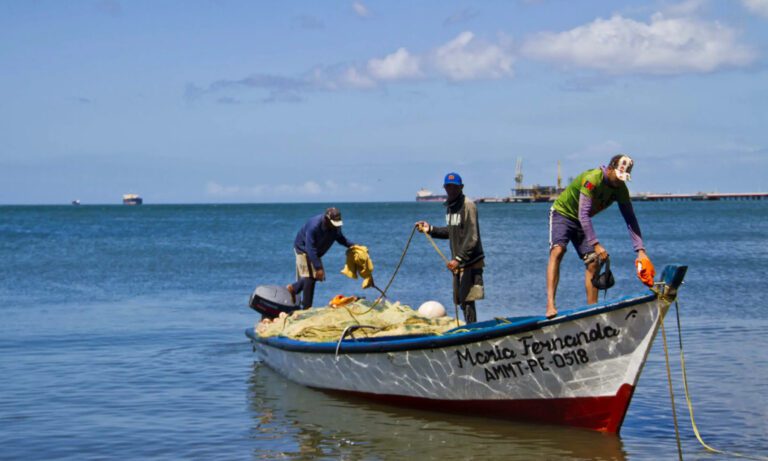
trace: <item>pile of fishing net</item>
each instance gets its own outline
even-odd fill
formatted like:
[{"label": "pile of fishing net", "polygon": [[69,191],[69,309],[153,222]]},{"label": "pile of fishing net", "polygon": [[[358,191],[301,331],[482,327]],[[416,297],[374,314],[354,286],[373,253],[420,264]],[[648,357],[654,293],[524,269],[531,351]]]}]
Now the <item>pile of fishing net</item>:
[{"label": "pile of fishing net", "polygon": [[262,337],[282,336],[294,339],[313,342],[337,342],[345,329],[350,326],[363,325],[377,327],[373,329],[363,328],[355,330],[354,334],[356,338],[401,335],[432,334],[441,334],[464,323],[447,316],[432,319],[421,316],[417,311],[406,305],[381,301],[377,304],[366,300],[358,300],[338,307],[315,307],[294,312],[290,315],[284,314],[274,320],[264,319],[256,325],[256,333]]}]

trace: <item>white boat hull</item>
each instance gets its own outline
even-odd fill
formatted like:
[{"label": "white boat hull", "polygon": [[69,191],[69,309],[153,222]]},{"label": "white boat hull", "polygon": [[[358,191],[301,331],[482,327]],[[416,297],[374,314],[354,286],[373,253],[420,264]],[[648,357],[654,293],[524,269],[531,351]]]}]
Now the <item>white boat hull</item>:
[{"label": "white boat hull", "polygon": [[565,424],[610,432],[619,430],[652,343],[670,301],[651,294],[594,307],[576,310],[549,321],[543,318],[510,319],[511,324],[484,322],[477,329],[438,337],[410,339],[403,337],[374,341],[345,340],[340,343],[305,343],[284,338],[260,338],[251,334],[255,350],[264,363],[292,381],[316,388],[351,393],[407,405],[550,423]]}]

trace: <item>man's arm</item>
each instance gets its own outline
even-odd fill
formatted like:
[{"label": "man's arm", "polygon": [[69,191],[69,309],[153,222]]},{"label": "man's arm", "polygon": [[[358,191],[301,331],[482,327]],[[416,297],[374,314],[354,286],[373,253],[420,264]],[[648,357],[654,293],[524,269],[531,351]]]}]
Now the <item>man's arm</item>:
[{"label": "man's arm", "polygon": [[431,226],[427,232],[431,237],[439,239],[448,239],[449,237],[448,226],[439,227]]},{"label": "man's arm", "polygon": [[335,241],[344,246],[348,248],[355,245],[355,244],[347,239],[342,232],[341,229],[338,229]]},{"label": "man's arm", "polygon": [[593,245],[594,251],[600,260],[604,260],[607,258],[608,254],[604,247],[599,242],[590,216],[592,208],[592,198],[580,192],[579,199],[579,206],[578,215],[581,226],[588,244]]},{"label": "man's arm", "polygon": [[638,252],[645,250],[643,243],[640,227],[633,209],[631,202],[624,203],[619,203],[619,208],[622,215],[627,226],[634,250]]},{"label": "man's arm", "polygon": [[305,237],[306,253],[309,260],[314,268],[319,270],[323,268],[321,260],[317,253],[316,238],[317,227],[309,226],[306,232]]},{"label": "man's arm", "polygon": [[592,198],[580,192],[579,198],[578,218],[588,243],[593,246],[599,243],[594,228],[591,217],[590,216],[592,208]]}]

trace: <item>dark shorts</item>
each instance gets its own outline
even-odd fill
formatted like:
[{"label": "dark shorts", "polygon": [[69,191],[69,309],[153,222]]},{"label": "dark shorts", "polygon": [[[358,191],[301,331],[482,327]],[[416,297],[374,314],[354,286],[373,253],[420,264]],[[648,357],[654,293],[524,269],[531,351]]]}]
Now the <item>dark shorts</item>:
[{"label": "dark shorts", "polygon": [[594,252],[594,246],[587,243],[585,234],[579,222],[570,219],[562,215],[553,209],[550,209],[549,220],[549,235],[550,249],[555,246],[560,246],[567,250],[568,243],[571,242],[576,250],[582,260],[587,255]]}]

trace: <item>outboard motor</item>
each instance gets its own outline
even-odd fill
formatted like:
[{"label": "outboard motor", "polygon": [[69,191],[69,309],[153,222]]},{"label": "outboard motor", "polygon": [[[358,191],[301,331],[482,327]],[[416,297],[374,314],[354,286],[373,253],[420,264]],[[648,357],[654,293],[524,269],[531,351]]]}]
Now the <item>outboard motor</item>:
[{"label": "outboard motor", "polygon": [[289,314],[296,310],[301,309],[299,304],[291,301],[291,294],[285,287],[268,285],[269,286],[258,286],[251,295],[249,302],[249,306],[253,309],[262,314],[262,318],[276,318],[283,312]]}]

